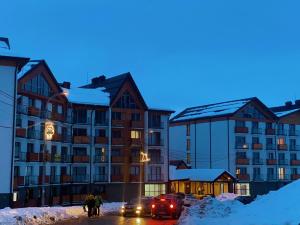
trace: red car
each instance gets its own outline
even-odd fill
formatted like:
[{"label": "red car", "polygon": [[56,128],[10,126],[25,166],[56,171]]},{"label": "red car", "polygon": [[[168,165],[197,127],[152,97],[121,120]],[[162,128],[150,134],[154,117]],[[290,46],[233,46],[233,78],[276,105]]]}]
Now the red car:
[{"label": "red car", "polygon": [[161,195],[155,198],[154,199],[151,208],[151,216],[154,218],[170,217],[175,219],[180,217],[181,211],[182,211],[183,203],[182,199],[175,195],[168,194],[166,195]]}]

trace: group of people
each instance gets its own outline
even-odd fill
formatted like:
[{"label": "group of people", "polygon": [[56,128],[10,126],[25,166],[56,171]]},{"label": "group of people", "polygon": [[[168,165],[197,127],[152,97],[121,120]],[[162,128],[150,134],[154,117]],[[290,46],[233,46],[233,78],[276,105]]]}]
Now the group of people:
[{"label": "group of people", "polygon": [[[84,203],[83,208],[85,212],[87,211],[88,213],[88,217],[90,217],[94,215],[99,216],[100,214],[100,208],[103,203],[102,198],[100,195],[97,195],[95,196],[91,194],[88,194],[86,198]],[[87,210],[86,209],[87,206]]]}]

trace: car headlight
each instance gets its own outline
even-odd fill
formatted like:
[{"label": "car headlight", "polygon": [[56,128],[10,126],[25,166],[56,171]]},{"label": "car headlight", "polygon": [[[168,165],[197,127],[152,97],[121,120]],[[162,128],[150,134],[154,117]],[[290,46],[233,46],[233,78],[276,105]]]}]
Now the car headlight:
[{"label": "car headlight", "polygon": [[142,208],[143,207],[139,206],[138,205],[137,210],[142,210]]},{"label": "car headlight", "polygon": [[125,206],[122,206],[121,209],[125,209]]}]

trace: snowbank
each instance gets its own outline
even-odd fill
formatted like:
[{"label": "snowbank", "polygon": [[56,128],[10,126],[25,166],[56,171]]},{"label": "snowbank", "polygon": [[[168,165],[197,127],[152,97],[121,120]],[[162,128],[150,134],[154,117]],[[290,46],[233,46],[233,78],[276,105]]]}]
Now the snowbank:
[{"label": "snowbank", "polygon": [[[21,208],[15,209],[7,208],[0,210],[0,224],[11,225],[32,225],[51,224],[58,221],[67,219],[76,218],[80,216],[86,216],[86,214],[81,206],[73,206],[71,207],[45,207],[37,208],[39,207]],[[123,203],[105,203],[101,208],[101,215],[118,212]]]},{"label": "snowbank", "polygon": [[276,191],[271,192],[268,194],[260,197],[248,205],[243,205],[236,200],[229,200],[221,201],[217,199],[207,198],[202,201],[198,204],[185,211],[180,219],[179,224],[182,225],[194,224],[217,225],[221,224],[224,225],[296,225],[300,224],[300,180],[298,180]]}]

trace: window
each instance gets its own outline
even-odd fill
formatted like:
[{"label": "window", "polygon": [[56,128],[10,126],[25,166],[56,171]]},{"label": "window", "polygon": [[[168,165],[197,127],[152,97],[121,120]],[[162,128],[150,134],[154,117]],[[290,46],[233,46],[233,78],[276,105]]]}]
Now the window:
[{"label": "window", "polygon": [[95,136],[98,137],[106,137],[106,133],[105,129],[96,129],[95,132]]},{"label": "window", "polygon": [[289,131],[291,132],[295,132],[296,128],[295,124],[290,124],[289,127]]},{"label": "window", "polygon": [[130,175],[137,176],[139,175],[139,166],[131,166],[130,169]]},{"label": "window", "polygon": [[150,128],[160,128],[162,127],[161,116],[160,114],[154,113],[149,113],[149,121],[148,123]]},{"label": "window", "polygon": [[111,167],[111,173],[113,176],[117,176],[121,175],[121,166],[117,165],[115,165]]},{"label": "window", "polygon": [[237,183],[236,186],[236,191],[237,195],[246,196],[250,196],[250,187],[249,183]]},{"label": "window", "polygon": [[295,153],[291,153],[290,158],[292,160],[297,160],[297,154]]},{"label": "window", "polygon": [[246,137],[242,136],[237,136],[236,139],[236,144],[245,144],[246,142]]},{"label": "window", "polygon": [[290,150],[296,150],[296,139],[290,139]]},{"label": "window", "polygon": [[106,168],[104,166],[100,166],[96,168],[96,174],[101,175],[106,175]]},{"label": "window", "polygon": [[121,132],[121,130],[113,130],[112,133],[112,138],[121,138],[122,137]]},{"label": "window", "polygon": [[87,129],[81,128],[73,128],[73,136],[87,136]]},{"label": "window", "polygon": [[28,101],[28,106],[31,107],[35,107],[35,100],[31,98],[29,98]]},{"label": "window", "polygon": [[259,144],[259,138],[257,137],[252,137],[252,143],[255,144]]},{"label": "window", "polygon": [[20,115],[16,115],[16,127],[22,127],[22,120]]},{"label": "window", "polygon": [[34,144],[32,143],[27,143],[27,152],[33,153],[34,151]]},{"label": "window", "polygon": [[149,180],[154,181],[158,181],[162,180],[161,167],[157,166],[153,166],[155,167],[150,167],[150,173]]},{"label": "window", "polygon": [[278,178],[282,180],[285,179],[285,168],[280,167],[279,169],[278,167]]},{"label": "window", "polygon": [[157,196],[162,194],[166,194],[166,189],[165,184],[145,184],[145,196],[148,197],[152,197]]},{"label": "window", "polygon": [[120,112],[112,112],[112,120],[122,120],[122,113]]},{"label": "window", "polygon": [[268,155],[268,159],[272,159],[271,160],[275,159],[274,154],[275,153],[269,153]]},{"label": "window", "polygon": [[236,155],[237,159],[246,159],[247,157],[246,152],[236,152]]},{"label": "window", "polygon": [[15,142],[15,158],[19,158],[20,157],[21,149],[21,143],[19,142]]},{"label": "window", "polygon": [[132,113],[131,116],[131,120],[134,121],[140,121],[141,119],[141,114],[139,113]]},{"label": "window", "polygon": [[272,129],[273,125],[272,127],[272,123],[266,123],[266,129]]},{"label": "window", "polygon": [[50,97],[52,94],[52,92],[50,86],[44,77],[43,74],[40,74],[36,76],[29,80],[23,85],[22,89],[26,91],[41,95],[46,97]]},{"label": "window", "polygon": [[258,129],[259,125],[259,123],[257,122],[252,122],[252,128],[254,129]]},{"label": "window", "polygon": [[245,126],[245,121],[240,121],[238,120],[234,123],[236,123],[236,127],[245,127],[246,125]]},{"label": "window", "polygon": [[119,99],[116,104],[116,107],[121,108],[128,108],[133,109],[137,108],[136,104],[133,98],[127,90]]},{"label": "window", "polygon": [[87,110],[85,109],[74,109],[73,114],[73,122],[76,123],[87,123]]},{"label": "window", "polygon": [[88,173],[85,172],[87,172],[87,168],[85,167],[73,167],[73,175],[78,176],[84,176]]},{"label": "window", "polygon": [[274,168],[267,168],[267,172],[268,180],[273,179],[275,178],[274,174],[275,174]]},{"label": "window", "polygon": [[285,143],[285,139],[283,138],[278,138],[277,143],[278,141],[278,145],[284,145]]},{"label": "window", "polygon": [[73,150],[73,154],[77,156],[86,156],[87,154],[87,149],[82,147],[74,147]]},{"label": "window", "polygon": [[105,124],[107,120],[106,117],[106,113],[107,112],[103,111],[96,110],[95,113],[95,123],[98,124]]},{"label": "window", "polygon": [[256,179],[260,178],[261,172],[260,168],[253,168],[253,178]]},{"label": "window", "polygon": [[186,136],[190,136],[190,124],[187,124],[186,127]]},{"label": "window", "polygon": [[101,162],[105,162],[106,158],[106,151],[104,147],[100,148],[95,148],[95,154],[99,161]]},{"label": "window", "polygon": [[258,152],[253,152],[253,161],[256,162],[260,160],[260,153]]},{"label": "window", "polygon": [[121,150],[119,149],[112,149],[111,154],[112,157],[116,157],[117,155],[117,157],[121,156]]},{"label": "window", "polygon": [[243,167],[239,168],[236,169],[236,173],[237,175],[242,174],[247,174],[247,168]]},{"label": "window", "polygon": [[141,136],[141,132],[140,131],[132,130],[131,133],[131,139],[139,139]]},{"label": "window", "polygon": [[292,173],[293,175],[297,175],[298,173],[298,172],[297,168],[292,168]]}]

